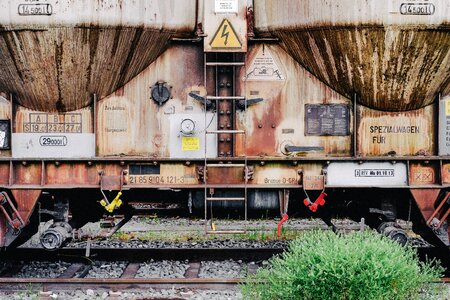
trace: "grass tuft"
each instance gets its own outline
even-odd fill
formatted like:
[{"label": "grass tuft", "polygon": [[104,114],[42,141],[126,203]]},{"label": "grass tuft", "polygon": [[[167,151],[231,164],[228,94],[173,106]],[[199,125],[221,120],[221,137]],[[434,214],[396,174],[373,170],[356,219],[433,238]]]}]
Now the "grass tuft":
[{"label": "grass tuft", "polygon": [[329,231],[312,231],[306,233],[291,243],[288,250],[282,254],[270,260],[268,267],[260,269],[255,275],[248,276],[240,286],[244,299],[337,299],[341,300],[364,299],[384,299],[389,300],[402,299],[419,299],[423,288],[430,289],[430,281],[435,280],[442,276],[444,269],[434,261],[423,263],[419,261],[416,251],[410,247],[403,247],[393,241],[374,232],[356,232],[344,235],[337,235]]}]

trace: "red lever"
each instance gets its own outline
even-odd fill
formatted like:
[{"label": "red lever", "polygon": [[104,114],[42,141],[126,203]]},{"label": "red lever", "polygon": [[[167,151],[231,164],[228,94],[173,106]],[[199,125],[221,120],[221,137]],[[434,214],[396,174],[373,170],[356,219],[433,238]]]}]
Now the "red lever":
[{"label": "red lever", "polygon": [[310,197],[305,198],[303,202],[305,206],[307,206],[312,212],[316,212],[317,211],[319,206],[323,206],[326,202],[324,198],[324,197],[328,195],[324,192],[321,192],[321,193],[316,200],[312,203],[309,198]]},{"label": "red lever", "polygon": [[283,214],[282,217],[282,218],[278,224],[278,231],[277,236],[279,237],[281,236],[281,232],[282,224],[286,221],[288,220],[288,216],[287,214]]},{"label": "red lever", "polygon": [[324,192],[322,192],[319,196],[314,203],[316,203],[321,206],[323,206],[325,203],[324,197],[328,195]]}]

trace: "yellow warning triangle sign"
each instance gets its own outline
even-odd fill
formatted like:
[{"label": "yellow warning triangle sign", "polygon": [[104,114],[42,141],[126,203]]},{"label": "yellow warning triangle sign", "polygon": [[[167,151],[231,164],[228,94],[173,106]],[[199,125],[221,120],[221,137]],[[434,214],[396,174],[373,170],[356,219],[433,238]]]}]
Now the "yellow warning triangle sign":
[{"label": "yellow warning triangle sign", "polygon": [[242,45],[231,23],[227,19],[223,19],[215,34],[210,43],[211,48],[242,48]]}]

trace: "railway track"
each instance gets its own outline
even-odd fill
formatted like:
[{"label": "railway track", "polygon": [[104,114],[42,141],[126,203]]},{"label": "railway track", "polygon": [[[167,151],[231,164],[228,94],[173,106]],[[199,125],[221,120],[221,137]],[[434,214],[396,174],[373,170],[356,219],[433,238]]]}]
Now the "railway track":
[{"label": "railway track", "polygon": [[[11,262],[10,267],[0,272],[0,290],[18,291],[28,289],[31,285],[42,291],[54,291],[81,288],[119,290],[134,288],[146,289],[151,288],[159,289],[172,288],[206,289],[211,290],[229,289],[235,286],[240,282],[241,278],[199,278],[201,263],[205,261],[239,260],[248,273],[255,273],[259,265],[250,262],[255,262],[266,260],[284,250],[280,248],[266,248],[244,249],[240,248],[228,249],[184,249],[176,248],[154,249],[128,249],[106,248],[92,248],[86,254],[86,249],[74,248],[66,248],[52,253],[39,248],[19,248],[12,251],[1,254],[2,260]],[[141,262],[151,260],[155,261],[166,260],[189,261],[188,266],[184,274],[184,278],[136,278]],[[52,262],[63,260],[71,263],[57,278],[20,278],[16,276],[23,266],[31,261]],[[119,278],[89,278],[85,277],[97,261],[119,261],[126,260],[126,265]]]},{"label": "railway track", "polygon": [[[106,248],[93,248],[89,250],[78,248],[66,248],[53,252],[49,252],[39,248],[20,248],[1,254],[2,261],[11,262],[10,266],[5,268],[0,273],[0,290],[5,291],[18,291],[30,289],[30,286],[44,294],[48,291],[60,291],[78,289],[104,289],[112,291],[119,291],[133,288],[144,289],[181,289],[185,288],[193,290],[226,290],[234,287],[241,281],[241,277],[225,278],[201,278],[200,273],[202,262],[218,260],[241,260],[247,273],[254,273],[260,265],[253,263],[266,260],[275,255],[285,251],[280,248],[263,248],[247,249],[239,248],[217,249],[188,249],[176,248],[154,249],[128,249]],[[188,265],[183,278],[136,278],[141,262],[149,260],[159,261],[164,260],[189,260]],[[31,261],[52,262],[60,260],[70,262],[67,268],[55,278],[20,278],[16,276],[23,266]],[[96,261],[110,261],[126,260],[126,265],[118,278],[88,278],[87,275]],[[419,252],[421,257],[435,257],[438,252],[432,248],[420,248]],[[450,285],[448,274],[441,280]]]}]

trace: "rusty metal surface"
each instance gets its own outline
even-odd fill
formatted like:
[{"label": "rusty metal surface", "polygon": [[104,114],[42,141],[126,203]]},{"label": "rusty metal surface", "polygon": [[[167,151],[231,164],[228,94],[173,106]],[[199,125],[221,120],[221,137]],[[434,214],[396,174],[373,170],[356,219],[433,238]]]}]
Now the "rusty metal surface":
[{"label": "rusty metal surface", "polygon": [[99,97],[105,97],[129,81],[146,67],[164,51],[166,47],[171,33],[139,28],[110,28],[106,29],[90,28],[49,28],[48,30],[36,31],[29,30],[17,31],[0,31],[0,67],[3,71],[0,75],[0,90],[14,92],[17,96],[18,103],[30,109],[46,111],[69,111],[79,109],[91,104],[91,93],[97,93]]},{"label": "rusty metal surface", "polygon": [[423,107],[433,102],[438,92],[450,93],[450,3],[444,0],[436,0],[427,2],[435,7],[432,14],[404,15],[400,9],[403,1],[356,1],[352,0],[328,1],[284,1],[282,6],[278,1],[264,0],[255,2],[256,29],[263,33],[268,32],[282,40],[283,48],[307,69],[321,80],[343,95],[350,98],[354,91],[360,95],[360,103],[366,106],[382,110],[393,111],[411,110]]},{"label": "rusty metal surface", "polygon": [[[202,104],[187,95],[192,91],[197,91],[202,95],[206,94],[203,84],[203,68],[200,63],[203,59],[202,48],[196,45],[174,45],[166,51],[151,65],[122,88],[109,96],[99,101],[98,105],[97,138],[97,151],[99,156],[111,156],[118,155],[156,157],[170,157],[170,116],[181,113],[202,113]],[[164,105],[160,106],[150,99],[150,86],[159,80],[165,80],[169,85],[173,85],[172,96]]]},{"label": "rusty metal surface", "polygon": [[[216,69],[217,70],[215,87],[218,92],[218,96],[233,96],[234,86],[234,76],[233,67],[227,67],[223,66]],[[234,130],[234,114],[235,108],[234,101],[230,100],[219,100],[217,109],[218,111],[218,130]],[[218,156],[221,157],[225,156],[226,157],[234,156],[233,146],[235,135],[231,134],[219,134],[218,137],[219,142],[218,147]],[[224,58],[228,61],[233,61],[231,54],[230,56]]]},{"label": "rusty metal surface", "polygon": [[436,164],[414,163],[410,163],[409,168],[409,184],[412,185],[437,184],[438,182],[439,169]]},{"label": "rusty metal surface", "polygon": [[70,0],[45,0],[46,9],[40,8],[36,5],[38,1],[27,1],[19,2],[12,0],[5,0],[0,3],[0,14],[3,29],[8,30],[44,29],[62,27],[131,27],[152,28],[182,32],[192,31],[195,23],[196,0],[174,0],[170,1],[158,0],[137,0],[133,1],[113,0],[88,1]]},{"label": "rusty metal surface", "polygon": [[421,213],[425,220],[428,220],[434,211],[434,205],[437,198],[441,190],[442,189],[411,189],[411,194],[412,194]]},{"label": "rusty metal surface", "polygon": [[[196,0],[185,1],[181,0],[169,1],[154,0],[148,1],[78,1],[68,0],[64,1],[50,0],[45,3],[18,3],[14,1],[1,1],[0,6],[0,67],[3,71],[0,75],[0,90],[15,93],[20,104],[31,109],[47,111],[68,111],[78,109],[88,105],[91,101],[91,93],[97,93],[99,97],[105,97],[129,81],[159,56],[166,48],[171,36],[189,36],[194,31],[196,20]],[[44,11],[43,6],[50,9]]]},{"label": "rusty metal surface", "polygon": [[441,173],[442,179],[442,183],[445,184],[450,184],[450,163],[448,162],[444,162],[442,165]]},{"label": "rusty metal surface", "polygon": [[16,207],[18,211],[25,223],[27,223],[41,194],[42,190],[20,190],[12,189],[11,192],[16,203],[17,207]]},{"label": "rusty metal surface", "polygon": [[[305,104],[350,104],[349,100],[337,93],[313,76],[302,67],[277,45],[266,44],[250,45],[246,62],[247,68],[241,68],[237,83],[238,94],[244,95],[247,99],[258,98],[264,98],[262,102],[249,106],[247,110],[247,121],[245,121],[245,114],[239,111],[237,113],[237,129],[247,129],[247,156],[276,157],[287,157],[282,153],[282,149],[288,141],[291,145],[306,146],[322,146],[325,150],[298,154],[302,157],[318,157],[327,155],[334,157],[351,155],[351,133],[346,136],[305,136]],[[268,80],[245,80],[253,70],[253,62],[258,55],[272,55],[274,63],[266,67],[278,72],[283,76],[280,80],[274,75]],[[245,153],[243,136],[236,136],[236,156]],[[353,126],[353,121],[351,116],[350,121],[350,130]],[[259,65],[260,70],[265,65]],[[293,152],[292,156],[298,155]]]},{"label": "rusty metal surface", "polygon": [[436,153],[435,129],[435,120],[437,115],[436,108],[433,104],[424,108],[407,112],[385,112],[377,110],[373,110],[362,106],[358,106],[357,119],[357,155],[364,156],[385,156],[389,155],[396,156],[428,156]]}]

